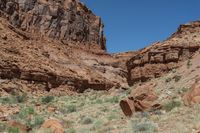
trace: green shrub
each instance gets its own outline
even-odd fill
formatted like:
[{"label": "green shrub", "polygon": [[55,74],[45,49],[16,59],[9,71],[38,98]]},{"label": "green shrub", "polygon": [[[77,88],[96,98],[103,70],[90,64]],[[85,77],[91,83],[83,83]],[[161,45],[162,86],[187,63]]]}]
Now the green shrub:
[{"label": "green shrub", "polygon": [[81,123],[86,125],[91,124],[93,123],[93,119],[89,117],[84,117],[81,122]]},{"label": "green shrub", "polygon": [[19,113],[19,115],[18,113],[19,118],[24,119],[28,117],[29,115],[33,115],[35,112],[34,108],[32,107],[24,107],[26,108],[22,108]]},{"label": "green shrub", "polygon": [[98,129],[103,125],[103,121],[99,120],[97,120],[94,124],[92,128],[92,130],[94,130]]},{"label": "green shrub", "polygon": [[54,100],[54,96],[46,96],[42,98],[42,103],[44,103],[44,104],[52,102]]},{"label": "green shrub", "polygon": [[20,130],[18,128],[14,128],[10,127],[9,129],[8,127],[8,133],[20,133]]},{"label": "green shrub", "polygon": [[188,70],[192,65],[192,64],[191,60],[188,60],[187,65]]},{"label": "green shrub", "polygon": [[108,107],[104,106],[103,106],[99,108],[100,110],[100,111],[104,112],[108,112],[109,111]]},{"label": "green shrub", "polygon": [[187,90],[188,92],[190,88],[184,87],[178,91],[179,94],[183,94],[187,92]]},{"label": "green shrub", "polygon": [[171,82],[173,80],[171,79],[173,78],[169,77],[164,81],[167,83]]},{"label": "green shrub", "polygon": [[146,120],[144,121],[132,121],[131,124],[132,130],[133,132],[131,133],[153,133],[158,132],[158,125],[155,123],[151,121]]},{"label": "green shrub", "polygon": [[70,128],[66,130],[66,133],[76,133],[76,130],[74,128]]},{"label": "green shrub", "polygon": [[76,105],[66,105],[68,106],[64,106],[59,109],[59,110],[62,114],[66,114],[76,112],[77,110],[77,109]]},{"label": "green shrub", "polygon": [[176,69],[175,68],[171,70],[173,71],[171,72],[176,73]]},{"label": "green shrub", "polygon": [[172,78],[176,81],[174,82],[178,82],[182,77],[179,75],[177,75]]},{"label": "green shrub", "polygon": [[0,131],[2,131],[2,132],[6,130],[6,124],[0,122]]},{"label": "green shrub", "polygon": [[96,102],[96,104],[102,104],[104,102],[100,99],[97,99]]},{"label": "green shrub", "polygon": [[26,98],[26,95],[24,94],[22,95],[13,96],[13,95],[9,97],[4,97],[0,98],[0,102],[3,104],[12,104],[21,103],[25,102]]},{"label": "green shrub", "polygon": [[105,101],[107,102],[114,103],[119,103],[119,97],[115,96],[114,97],[106,99]]},{"label": "green shrub", "polygon": [[2,97],[1,99],[0,97],[0,102],[3,104],[11,104],[16,102],[12,100],[14,99],[11,99],[11,97]]},{"label": "green shrub", "polygon": [[26,101],[27,97],[27,95],[25,94],[21,94],[23,95],[16,96],[15,98],[18,103],[22,103]]},{"label": "green shrub", "polygon": [[181,102],[176,100],[171,100],[173,101],[170,101],[164,104],[163,108],[167,111],[171,111],[173,109],[177,107],[179,107],[183,104]]},{"label": "green shrub", "polygon": [[112,113],[108,116],[107,120],[108,119],[110,121],[116,119],[117,119],[117,118],[116,114]]},{"label": "green shrub", "polygon": [[68,105],[67,107],[67,111],[68,113],[72,113],[77,111],[77,109],[75,105]]},{"label": "green shrub", "polygon": [[44,121],[44,117],[37,115],[37,117],[36,115],[30,125],[32,128],[41,126],[41,125]]}]

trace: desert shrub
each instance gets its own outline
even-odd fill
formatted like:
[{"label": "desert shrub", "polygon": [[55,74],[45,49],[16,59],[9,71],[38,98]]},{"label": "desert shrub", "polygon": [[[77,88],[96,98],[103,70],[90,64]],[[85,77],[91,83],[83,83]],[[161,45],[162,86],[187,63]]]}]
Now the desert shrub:
[{"label": "desert shrub", "polygon": [[126,96],[131,94],[132,89],[130,88],[128,88],[125,92]]},{"label": "desert shrub", "polygon": [[132,133],[142,133],[140,132],[145,133],[153,133],[158,132],[158,125],[155,123],[151,121],[146,120],[144,121],[132,121],[131,124]]},{"label": "desert shrub", "polygon": [[18,115],[20,117],[18,118],[24,119],[28,117],[30,115],[34,114],[35,112],[34,108],[30,106],[31,107],[26,107],[21,109]]},{"label": "desert shrub", "polygon": [[8,127],[8,133],[20,133],[20,130],[17,128],[10,127],[9,129]]},{"label": "desert shrub", "polygon": [[32,128],[41,126],[41,125],[44,121],[44,117],[40,115],[36,115],[38,116],[34,116],[33,120],[31,121],[29,126],[32,127]]},{"label": "desert shrub", "polygon": [[27,95],[26,94],[22,94],[22,95],[15,96],[15,98],[18,103],[22,103],[26,101],[27,97]]},{"label": "desert shrub", "polygon": [[97,99],[95,103],[98,104],[102,104],[104,102],[100,99]]},{"label": "desert shrub", "polygon": [[1,97],[0,100],[1,103],[4,104],[12,104],[17,103],[10,97]]},{"label": "desert shrub", "polygon": [[67,107],[67,111],[68,113],[72,113],[77,111],[77,109],[75,105],[68,105]]},{"label": "desert shrub", "polygon": [[165,109],[163,110],[170,111],[175,108],[178,107],[180,107],[182,103],[181,102],[176,100],[171,100],[173,101],[170,101],[164,104],[163,108]]},{"label": "desert shrub", "polygon": [[103,125],[103,121],[99,120],[97,120],[94,124],[92,128],[92,130],[94,130],[98,129]]},{"label": "desert shrub", "polygon": [[59,111],[63,114],[65,114],[72,113],[77,111],[77,106],[73,104],[71,105],[66,105],[62,107],[60,107]]},{"label": "desert shrub", "polygon": [[100,106],[100,111],[104,112],[108,112],[109,111],[107,107],[103,106],[101,108]]},{"label": "desert shrub", "polygon": [[188,60],[187,63],[187,68],[189,69],[192,65],[192,64],[191,60]]},{"label": "desert shrub", "polygon": [[5,104],[12,104],[21,103],[25,102],[26,98],[26,96],[24,93],[23,95],[19,95],[15,96],[13,95],[9,97],[4,97],[0,98],[0,103]]},{"label": "desert shrub", "polygon": [[164,81],[167,83],[171,82],[173,80],[171,79],[173,78],[169,77]]},{"label": "desert shrub", "polygon": [[61,118],[63,122],[65,128],[69,128],[74,126],[73,125],[75,122],[76,121],[63,119]]},{"label": "desert shrub", "polygon": [[70,128],[66,130],[65,133],[76,133],[76,130],[74,128]]},{"label": "desert shrub", "polygon": [[119,103],[119,97],[115,96],[111,97],[113,98],[109,98],[104,101],[106,102],[115,103]]},{"label": "desert shrub", "polygon": [[172,78],[176,81],[174,82],[178,82],[182,77],[183,76],[177,75],[176,75]]},{"label": "desert shrub", "polygon": [[86,125],[91,124],[93,123],[93,119],[90,117],[84,117],[81,122],[81,123]]},{"label": "desert shrub", "polygon": [[106,118],[110,121],[116,119],[117,119],[117,115],[114,113],[112,113]]},{"label": "desert shrub", "polygon": [[2,131],[2,132],[6,130],[6,124],[0,122],[0,131]]},{"label": "desert shrub", "polygon": [[44,103],[44,104],[52,102],[54,100],[54,96],[44,96],[46,97],[42,97],[42,103]]},{"label": "desert shrub", "polygon": [[190,88],[184,87],[178,91],[179,94],[183,94],[187,92]]},{"label": "desert shrub", "polygon": [[176,73],[176,69],[174,69],[176,68],[172,69],[172,73]]}]

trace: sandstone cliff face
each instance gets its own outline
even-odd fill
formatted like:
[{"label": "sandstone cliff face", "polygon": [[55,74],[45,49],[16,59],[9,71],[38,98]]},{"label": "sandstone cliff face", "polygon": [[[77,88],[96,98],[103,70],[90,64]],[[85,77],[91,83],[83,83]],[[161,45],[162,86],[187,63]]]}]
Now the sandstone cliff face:
[{"label": "sandstone cliff face", "polygon": [[179,66],[182,60],[183,61],[188,60],[199,50],[200,46],[200,21],[196,21],[191,23],[183,25],[180,26],[177,32],[173,34],[170,38],[165,41],[161,42],[158,42],[148,47],[141,50],[127,62],[128,76],[128,81],[130,85],[132,85],[136,82],[141,81],[143,82],[148,80],[149,79],[159,77],[164,73],[165,73]]},{"label": "sandstone cliff face", "polygon": [[126,56],[118,57],[114,55],[110,55],[105,52],[106,48],[103,30],[103,24],[100,18],[96,16],[83,4],[76,0],[5,0],[0,0],[0,71],[0,92],[7,93],[14,89],[18,89],[21,91],[27,91],[31,93],[44,93],[49,92],[55,95],[60,95],[69,94],[69,91],[83,92],[87,89],[102,90],[108,90],[112,88],[127,87],[126,76],[127,78],[127,73],[125,63],[132,55],[131,53]]},{"label": "sandstone cliff face", "polygon": [[103,31],[104,26],[102,22],[100,17],[95,16],[85,5],[77,0],[0,0],[0,16],[7,17],[10,23],[14,26],[33,35],[41,37],[42,36],[48,36],[48,37],[60,40],[64,43],[68,44],[70,42],[79,42],[82,44],[86,43],[89,44],[98,44],[98,48],[105,50],[106,48],[105,39]]},{"label": "sandstone cliff face", "polygon": [[95,49],[85,49],[85,47],[77,46],[72,44],[70,45],[66,45],[56,40],[48,38],[38,39],[37,40],[33,39],[28,40],[24,39],[24,34],[19,34],[18,29],[14,28],[4,19],[0,19],[0,55],[1,57],[0,62],[0,90],[3,91],[9,90],[3,85],[8,82],[12,86],[21,86],[13,88],[21,88],[21,90],[26,90],[34,93],[38,91],[43,92],[48,92],[55,94],[67,94],[69,90],[81,92],[85,90],[90,88],[96,90],[108,90],[114,87],[126,86],[126,81],[127,73],[125,68],[124,70],[124,65],[120,64],[119,60],[101,50]]},{"label": "sandstone cliff face", "polygon": [[[0,60],[0,78],[12,84],[16,84],[21,86],[25,85],[28,90],[33,90],[52,91],[60,90],[59,93],[68,90],[73,90],[81,92],[89,88],[97,90],[107,90],[113,87],[128,87],[127,84],[132,85],[136,82],[141,81],[143,82],[153,78],[159,77],[163,74],[181,65],[182,61],[188,60],[200,49],[200,21],[196,21],[185,25],[181,25],[176,33],[166,40],[162,42],[158,42],[148,47],[138,51],[122,53],[110,55],[105,52],[106,48],[103,30],[103,24],[100,18],[96,16],[83,4],[77,0],[8,0],[0,0],[0,54],[2,58]],[[1,79],[0,84],[1,87]]]}]

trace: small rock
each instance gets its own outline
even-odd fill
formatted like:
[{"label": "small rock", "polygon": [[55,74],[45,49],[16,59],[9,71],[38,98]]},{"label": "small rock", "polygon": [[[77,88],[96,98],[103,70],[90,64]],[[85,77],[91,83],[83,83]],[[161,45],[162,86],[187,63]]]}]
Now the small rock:
[{"label": "small rock", "polygon": [[46,120],[42,125],[41,128],[50,128],[53,132],[54,133],[64,133],[64,128],[62,124],[59,120],[53,119],[48,119],[50,120]]},{"label": "small rock", "polygon": [[8,121],[8,116],[0,116],[0,121]]},{"label": "small rock", "polygon": [[31,129],[27,127],[27,126],[15,121],[9,121],[8,124],[9,127],[18,128],[20,131],[20,133],[26,133]]},{"label": "small rock", "polygon": [[7,40],[7,36],[8,35],[4,34],[2,35],[2,39]]},{"label": "small rock", "polygon": [[47,108],[48,112],[52,113],[56,111],[56,108],[54,107],[49,107]]}]

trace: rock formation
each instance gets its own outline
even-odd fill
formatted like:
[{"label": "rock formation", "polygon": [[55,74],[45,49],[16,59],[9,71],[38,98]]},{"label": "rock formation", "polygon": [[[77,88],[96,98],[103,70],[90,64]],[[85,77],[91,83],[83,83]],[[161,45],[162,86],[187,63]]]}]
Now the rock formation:
[{"label": "rock formation", "polygon": [[28,0],[0,0],[0,57],[0,91],[4,93],[9,93],[13,90],[26,91],[33,93],[38,93],[49,92],[55,95],[60,95],[69,94],[68,90],[73,91],[82,92],[85,90],[90,88],[96,90],[108,90],[112,88],[127,87],[126,76],[127,78],[127,73],[125,63],[133,53],[132,52],[125,56],[120,57],[120,55],[110,55],[105,52],[106,48],[105,39],[103,31],[103,24],[100,18],[96,16],[82,3],[77,0]]},{"label": "rock formation", "polygon": [[79,42],[82,44],[86,43],[91,44],[98,44],[100,49],[106,50],[105,38],[103,31],[104,26],[102,22],[100,17],[95,16],[85,5],[77,0],[0,0],[0,16],[7,17],[9,21],[13,26],[18,28],[23,31],[29,32],[33,36],[35,32],[35,36],[48,36],[48,37],[60,40],[64,43],[68,44],[70,41],[75,42]]},{"label": "rock formation", "polygon": [[[200,38],[199,34],[200,28],[200,21],[196,21],[185,25],[181,25],[176,33],[166,40],[162,42],[158,42],[148,47],[138,51],[122,53],[111,55],[105,52],[106,48],[105,39],[103,31],[103,24],[100,18],[96,16],[82,3],[77,0],[10,0],[1,0],[0,3],[0,54],[2,58],[0,60],[0,76],[2,80],[0,85],[2,86],[6,83],[11,84],[15,84],[13,88],[24,88],[24,83],[26,89],[30,91],[36,90],[49,91],[55,94],[60,93],[67,90],[71,90],[81,92],[89,88],[97,90],[108,90],[113,87],[117,88],[121,87],[128,88],[127,81],[130,86],[139,81],[143,82],[153,78],[159,77],[163,74],[179,66],[182,61],[189,60],[199,49]],[[0,91],[9,91],[5,87],[1,87]]]},{"label": "rock formation", "polygon": [[185,25],[181,25],[176,33],[174,33],[171,37],[166,40],[162,42],[158,42],[148,47],[141,50],[135,55],[127,62],[128,76],[128,82],[131,86],[132,85],[136,82],[141,81],[143,82],[148,80],[149,79],[159,77],[164,73],[165,73],[177,67],[178,67],[180,62],[183,61],[190,59],[200,47],[200,38],[199,34],[200,30],[200,21],[196,21]]},{"label": "rock formation", "polygon": [[121,100],[120,102],[120,106],[122,110],[125,115],[130,117],[136,112],[142,112],[146,111],[153,110],[161,109],[162,107],[161,105],[155,102],[158,98],[158,97],[154,91],[154,86],[155,88],[156,84],[148,84],[146,85],[142,85],[138,87],[134,90],[132,91],[130,96],[126,99]]},{"label": "rock formation", "polygon": [[185,105],[189,106],[190,105],[199,104],[200,102],[200,79],[197,79],[195,83],[192,85],[191,90],[184,94],[183,98],[184,102]]}]

